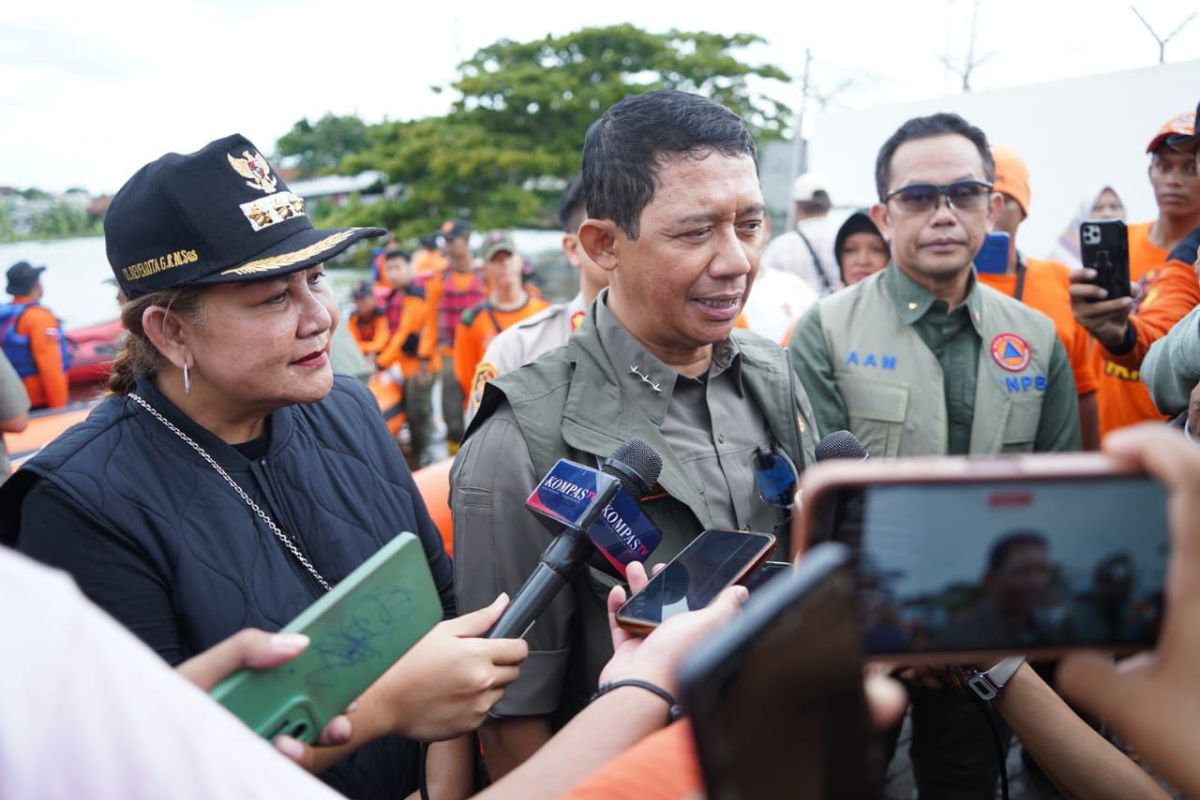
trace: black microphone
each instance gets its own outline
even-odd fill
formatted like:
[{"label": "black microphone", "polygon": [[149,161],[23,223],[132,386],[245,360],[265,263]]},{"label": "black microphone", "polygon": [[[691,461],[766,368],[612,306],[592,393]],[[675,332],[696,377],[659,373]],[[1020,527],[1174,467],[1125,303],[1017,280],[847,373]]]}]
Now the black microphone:
[{"label": "black microphone", "polygon": [[854,434],[847,430],[839,430],[828,434],[817,443],[815,449],[816,462],[828,460],[849,459],[864,461],[869,459],[869,454]]},{"label": "black microphone", "polygon": [[[526,502],[557,534],[543,552],[534,571],[513,597],[487,636],[491,639],[523,637],[560,591],[568,585],[587,559],[594,546],[599,546],[608,558],[616,563],[643,559],[649,553],[633,552],[629,542],[622,540],[627,527],[618,516],[614,519],[613,501],[622,489],[636,504],[657,481],[663,460],[650,446],[639,440],[627,440],[600,467],[601,476],[594,476],[595,470],[561,459]],[[601,528],[601,522],[607,528],[601,544],[593,540],[592,528]],[[598,489],[589,491],[587,473],[593,473]],[[643,542],[632,540],[636,547],[644,549]],[[613,549],[629,549],[626,553],[613,553]],[[614,527],[619,535],[610,535]],[[571,506],[570,500],[580,501]]]}]

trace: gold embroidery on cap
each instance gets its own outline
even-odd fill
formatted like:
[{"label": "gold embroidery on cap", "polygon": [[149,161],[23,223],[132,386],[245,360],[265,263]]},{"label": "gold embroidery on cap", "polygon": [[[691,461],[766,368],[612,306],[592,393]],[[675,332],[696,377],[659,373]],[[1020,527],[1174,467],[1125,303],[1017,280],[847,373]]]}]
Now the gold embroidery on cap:
[{"label": "gold embroidery on cap", "polygon": [[122,268],[121,272],[126,281],[138,280],[178,266],[194,263],[199,259],[198,252],[194,249],[176,251],[160,257],[151,259]]},{"label": "gold embroidery on cap", "polygon": [[269,194],[275,190],[278,181],[271,173],[271,169],[267,161],[256,151],[243,150],[241,159],[227,153],[228,162],[238,174],[247,179],[246,185]]},{"label": "gold embroidery on cap", "polygon": [[288,219],[305,215],[305,201],[287,190],[243,204],[239,207],[256,232]]},{"label": "gold embroidery on cap", "polygon": [[332,235],[314,244],[296,251],[249,262],[239,267],[223,271],[220,275],[249,275],[273,270],[293,265],[333,248],[358,232],[362,228],[352,228]]}]

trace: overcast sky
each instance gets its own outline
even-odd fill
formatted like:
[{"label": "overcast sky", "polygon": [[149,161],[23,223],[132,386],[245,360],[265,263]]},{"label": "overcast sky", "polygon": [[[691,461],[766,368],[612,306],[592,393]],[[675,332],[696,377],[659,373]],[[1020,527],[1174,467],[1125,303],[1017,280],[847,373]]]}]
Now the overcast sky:
[{"label": "overcast sky", "polygon": [[[188,152],[232,131],[243,132],[265,151],[300,117],[355,112],[370,122],[443,113],[453,97],[430,88],[453,80],[457,63],[498,38],[526,40],[589,26],[630,22],[655,33],[672,29],[759,33],[769,41],[744,53],[748,61],[774,63],[797,77],[802,73],[805,47],[813,48],[813,80],[821,93],[840,88],[829,108],[859,108],[956,92],[958,82],[936,58],[945,53],[962,63],[969,38],[972,0],[909,0],[902,2],[817,3],[685,3],[614,0],[601,4],[534,2],[383,3],[364,0],[133,0],[8,1],[0,29],[0,184],[61,190],[79,185],[93,192],[115,191],[136,168],[167,151]],[[1157,64],[1159,47],[1122,0],[981,0],[976,55],[989,55],[973,75],[973,88],[987,89]],[[1197,8],[1196,0],[1134,0],[1161,36],[1172,31]],[[1168,62],[1200,58],[1200,16],[1167,47]],[[795,106],[799,82],[771,90]],[[1090,122],[1121,112],[1121,97]]]}]

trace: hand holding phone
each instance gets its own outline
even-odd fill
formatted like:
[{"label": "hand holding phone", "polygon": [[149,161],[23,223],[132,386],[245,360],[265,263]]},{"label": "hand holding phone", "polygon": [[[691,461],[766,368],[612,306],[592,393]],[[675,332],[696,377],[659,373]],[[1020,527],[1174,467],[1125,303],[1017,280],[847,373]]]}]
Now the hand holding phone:
[{"label": "hand holding phone", "polygon": [[775,545],[775,536],[768,534],[708,529],[699,535],[618,610],[616,616],[617,623],[624,629],[640,633],[648,632],[674,615],[706,607],[725,588],[741,581],[765,561]]},{"label": "hand holding phone", "polygon": [[1168,546],[1165,490],[1160,483],[1100,454],[985,459],[913,459],[860,467],[855,474],[818,466],[806,487],[803,529],[795,536],[838,540],[856,549],[867,655],[912,663],[989,663],[1012,653],[1055,657],[1067,650],[1093,646],[1126,653],[1153,646],[1161,623]]},{"label": "hand holding phone", "polygon": [[1089,220],[1081,223],[1080,232],[1082,266],[1095,271],[1096,275],[1091,282],[1105,289],[1107,293],[1104,299],[1111,300],[1131,296],[1127,229],[1123,221],[1117,220]]}]

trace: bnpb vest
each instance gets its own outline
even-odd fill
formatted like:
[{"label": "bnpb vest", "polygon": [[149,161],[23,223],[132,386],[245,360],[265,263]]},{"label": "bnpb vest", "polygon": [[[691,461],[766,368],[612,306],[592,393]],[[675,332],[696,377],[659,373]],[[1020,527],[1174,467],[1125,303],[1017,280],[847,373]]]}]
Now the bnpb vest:
[{"label": "bnpb vest", "polygon": [[[885,270],[821,301],[820,316],[825,341],[834,369],[834,378],[844,402],[851,430],[873,457],[946,454],[948,421],[942,369],[936,357],[912,327],[903,323],[883,280]],[[1050,360],[1057,340],[1053,322],[1047,317],[981,284],[975,285],[981,302],[976,326],[982,332],[970,444],[971,454],[1032,451],[1039,423]]]}]

